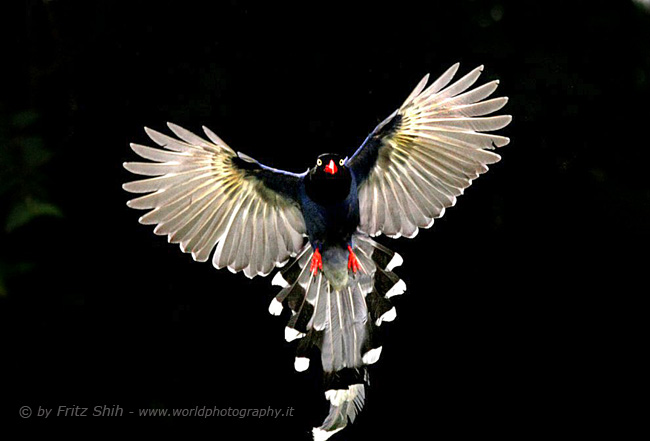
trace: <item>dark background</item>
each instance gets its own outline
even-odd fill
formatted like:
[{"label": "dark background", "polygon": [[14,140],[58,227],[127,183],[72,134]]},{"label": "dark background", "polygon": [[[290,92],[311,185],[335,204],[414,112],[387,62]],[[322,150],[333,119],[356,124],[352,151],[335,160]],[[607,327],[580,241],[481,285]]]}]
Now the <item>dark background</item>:
[{"label": "dark background", "polygon": [[[487,66],[479,83],[500,78],[497,94],[511,97],[505,111],[515,118],[504,132],[513,142],[499,151],[504,158],[472,186],[434,227],[412,240],[381,240],[405,257],[399,272],[409,290],[397,301],[397,321],[383,326],[385,352],[372,370],[366,409],[340,439],[386,438],[423,432],[444,438],[489,435],[521,437],[625,430],[640,412],[625,404],[638,387],[632,373],[647,345],[638,346],[640,300],[645,297],[650,199],[646,178],[650,152],[647,134],[650,73],[650,14],[633,1],[579,2],[469,1],[359,5],[284,6],[231,1],[202,6],[185,2],[52,1],[11,2],[2,13],[3,75],[0,103],[0,329],[2,336],[3,421],[14,421],[23,429],[88,427],[92,434],[117,423],[205,430],[219,437],[230,430],[246,440],[265,436],[304,440],[327,413],[316,362],[305,375],[293,371],[293,347],[282,339],[286,319],[269,316],[267,306],[276,291],[269,279],[251,280],[195,262],[136,220],[141,213],[128,209],[122,183],[133,178],[120,165],[135,158],[127,143],[149,143],[142,126],[164,131],[169,120],[197,132],[206,124],[232,146],[272,166],[303,172],[321,151],[352,153],[374,126],[398,106],[427,71],[436,77],[458,60],[463,74],[480,63]],[[106,404],[133,410],[140,407],[295,408],[293,418],[121,419],[18,418],[18,407],[96,406]]]}]

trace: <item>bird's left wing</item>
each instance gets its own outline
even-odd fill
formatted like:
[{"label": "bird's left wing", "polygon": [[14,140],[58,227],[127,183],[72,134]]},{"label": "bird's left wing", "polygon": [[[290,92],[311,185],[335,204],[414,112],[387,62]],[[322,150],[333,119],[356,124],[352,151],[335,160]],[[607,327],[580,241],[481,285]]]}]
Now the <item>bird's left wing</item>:
[{"label": "bird's left wing", "polygon": [[448,86],[459,67],[456,63],[427,88],[428,75],[424,77],[398,110],[377,126],[347,163],[357,180],[360,208],[360,230],[371,235],[385,234],[390,237],[414,237],[419,229],[431,227],[434,219],[442,216],[446,208],[455,204],[457,198],[472,181],[487,170],[487,165],[499,161],[500,156],[489,150],[509,144],[509,139],[503,136],[487,133],[505,127],[512,120],[509,115],[485,116],[502,108],[508,102],[506,97],[484,100],[497,89],[498,81],[493,81],[468,91],[478,78],[482,70],[482,65]]},{"label": "bird's left wing", "polygon": [[226,267],[233,272],[243,271],[247,277],[268,275],[275,266],[281,266],[303,246],[306,228],[299,204],[298,194],[302,175],[287,172],[267,167],[241,153],[236,153],[211,131],[203,127],[210,142],[174,124],[167,125],[179,138],[170,137],[150,129],[145,129],[150,138],[164,149],[131,144],[132,149],[140,156],[154,162],[127,162],[123,166],[132,173],[152,177],[123,184],[123,189],[133,193],[149,193],[129,201],[127,205],[131,208],[152,210],[140,218],[141,224],[156,224],[154,232],[159,235],[167,235],[170,243],[179,243],[182,251],[191,253],[196,261],[207,261],[213,250],[212,263],[217,268]]}]

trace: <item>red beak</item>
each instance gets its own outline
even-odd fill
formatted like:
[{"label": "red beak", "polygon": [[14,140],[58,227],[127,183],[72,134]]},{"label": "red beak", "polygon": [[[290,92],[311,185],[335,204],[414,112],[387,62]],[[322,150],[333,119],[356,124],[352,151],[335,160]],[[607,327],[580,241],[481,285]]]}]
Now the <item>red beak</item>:
[{"label": "red beak", "polygon": [[337,173],[338,169],[334,161],[332,160],[330,160],[330,161],[326,167],[324,169],[325,172],[333,175]]}]

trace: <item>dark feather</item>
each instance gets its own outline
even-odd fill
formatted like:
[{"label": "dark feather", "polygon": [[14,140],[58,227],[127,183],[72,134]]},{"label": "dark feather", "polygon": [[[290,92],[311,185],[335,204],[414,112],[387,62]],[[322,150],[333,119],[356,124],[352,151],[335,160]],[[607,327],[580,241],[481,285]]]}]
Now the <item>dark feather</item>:
[{"label": "dark feather", "polygon": [[370,172],[378,160],[380,148],[382,147],[384,140],[398,131],[402,120],[402,116],[395,112],[379,124],[371,133],[348,161],[348,165],[355,176],[357,180],[357,185],[360,186],[367,178]]}]

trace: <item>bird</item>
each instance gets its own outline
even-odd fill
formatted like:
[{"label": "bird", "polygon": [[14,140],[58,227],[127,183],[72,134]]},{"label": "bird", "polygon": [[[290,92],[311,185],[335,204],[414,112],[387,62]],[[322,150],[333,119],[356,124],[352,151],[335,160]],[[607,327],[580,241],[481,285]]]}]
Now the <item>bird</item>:
[{"label": "bird", "polygon": [[457,62],[429,85],[429,75],[424,76],[398,109],[378,124],[351,156],[334,153],[318,154],[315,163],[302,174],[272,168],[232,148],[204,125],[205,139],[175,124],[167,123],[175,138],[145,127],[146,133],[158,147],[130,144],[133,151],[148,162],[125,162],[125,170],[144,177],[124,184],[123,189],[138,196],[126,202],[129,207],[148,211],[138,219],[141,224],[155,225],[154,234],[165,236],[200,263],[211,260],[213,266],[252,278],[275,273],[271,285],[281,288],[269,305],[269,313],[278,316],[287,308],[291,313],[285,328],[285,340],[296,341],[294,367],[299,373],[308,369],[313,358],[320,359],[329,412],[321,425],[312,429],[313,440],[323,441],[353,422],[363,407],[369,379],[368,366],[378,361],[382,348],[377,327],[396,318],[392,297],[405,293],[407,284],[393,271],[404,262],[402,257],[374,239],[378,236],[412,238],[435,223],[477,177],[502,158],[494,150],[510,143],[508,137],[492,133],[507,126],[513,118],[509,115],[492,115],[506,105],[508,97],[489,98],[498,87],[498,79],[473,88],[483,70],[481,65],[454,81],[459,66]]}]

